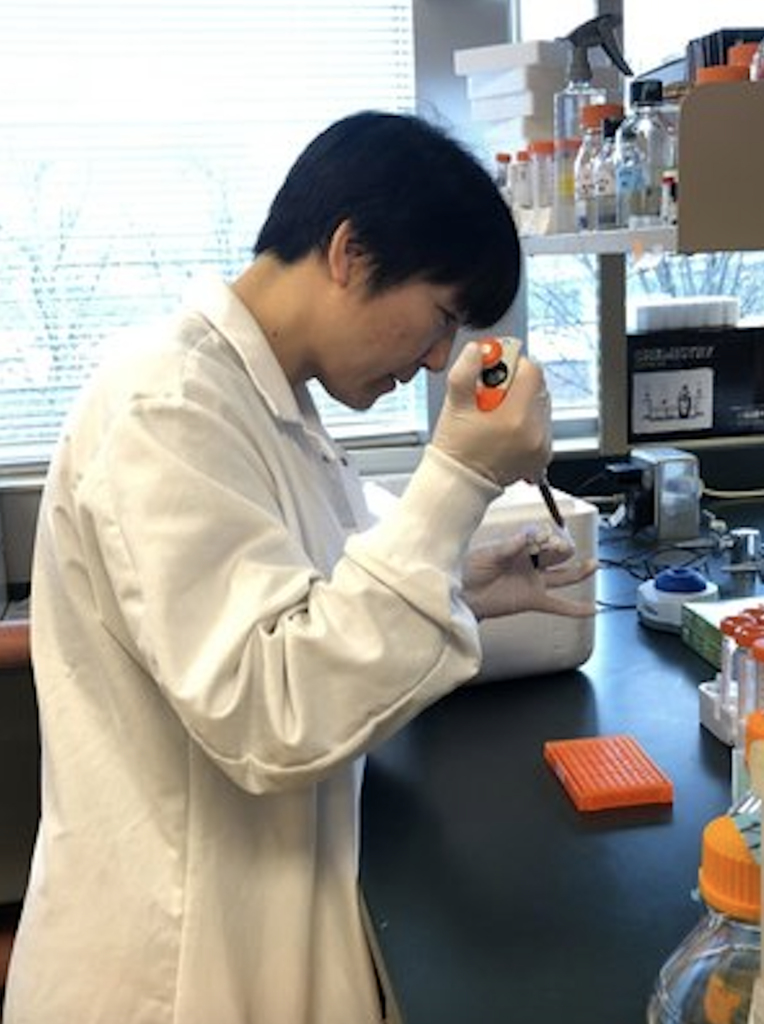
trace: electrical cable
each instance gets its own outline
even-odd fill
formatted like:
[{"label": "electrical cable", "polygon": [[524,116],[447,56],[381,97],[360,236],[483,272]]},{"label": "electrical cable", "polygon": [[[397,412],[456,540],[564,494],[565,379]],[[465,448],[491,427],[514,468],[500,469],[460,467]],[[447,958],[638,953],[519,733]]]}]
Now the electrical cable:
[{"label": "electrical cable", "polygon": [[716,499],[725,500],[746,500],[751,499],[751,500],[764,498],[764,489],[758,489],[739,491],[716,490],[708,487],[703,484],[703,495]]}]

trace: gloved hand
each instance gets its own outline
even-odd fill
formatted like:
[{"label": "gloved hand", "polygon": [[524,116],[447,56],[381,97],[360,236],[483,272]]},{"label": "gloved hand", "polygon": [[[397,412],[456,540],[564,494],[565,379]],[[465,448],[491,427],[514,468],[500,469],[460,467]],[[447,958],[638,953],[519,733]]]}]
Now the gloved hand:
[{"label": "gloved hand", "polygon": [[538,611],[571,617],[585,617],[593,615],[596,609],[593,601],[572,599],[552,592],[556,588],[581,582],[591,576],[598,569],[595,559],[577,560],[573,558],[574,547],[568,533],[552,527],[532,527],[476,546],[468,552],[463,577],[463,588],[466,600],[479,620],[526,611]]},{"label": "gloved hand", "polygon": [[449,372],[446,398],[432,438],[434,446],[471,469],[503,487],[520,479],[537,480],[549,462],[551,455],[551,422],[549,398],[541,369],[523,357],[519,360],[514,379],[503,402],[495,409],[489,412],[478,410],[474,393],[482,366],[480,347],[477,342],[467,344]]}]

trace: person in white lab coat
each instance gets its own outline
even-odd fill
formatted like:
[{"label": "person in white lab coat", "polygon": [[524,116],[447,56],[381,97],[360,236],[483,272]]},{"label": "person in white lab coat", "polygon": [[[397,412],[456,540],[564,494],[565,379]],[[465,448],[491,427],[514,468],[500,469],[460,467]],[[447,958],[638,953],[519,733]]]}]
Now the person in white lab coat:
[{"label": "person in white lab coat", "polygon": [[253,261],[232,284],[203,283],[177,318],[132,343],[98,372],[69,419],[51,464],[41,506],[32,577],[32,646],[42,737],[42,816],[6,993],[5,1024],[374,1024],[383,1014],[359,911],[357,888],[359,791],[364,754],[423,709],[477,673],[481,655],[476,617],[536,608],[587,615],[592,609],[555,596],[546,584],[582,579],[593,567],[575,563],[534,571],[525,536],[470,556],[468,545],[489,503],[513,480],[538,478],[550,458],[549,405],[541,369],[521,359],[509,398],[488,414],[473,402],[481,354],[471,342],[450,372],[447,397],[432,439],[397,506],[373,524],[355,472],[320,423],[306,386],[313,378],[351,409],[362,410],[421,370],[443,371],[459,324],[491,325],[508,309],[517,289],[521,261],[512,218],[486,171],[456,142],[416,117],[366,112],[336,122],[309,145],[288,174],[256,243]]}]

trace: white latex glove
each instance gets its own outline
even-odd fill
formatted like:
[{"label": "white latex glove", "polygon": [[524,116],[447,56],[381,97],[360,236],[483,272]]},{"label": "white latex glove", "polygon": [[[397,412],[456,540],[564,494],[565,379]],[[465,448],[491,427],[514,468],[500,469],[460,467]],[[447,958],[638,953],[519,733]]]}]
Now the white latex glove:
[{"label": "white latex glove", "polygon": [[488,541],[472,548],[467,556],[463,578],[465,598],[478,619],[514,614],[524,611],[537,611],[572,617],[588,617],[595,613],[594,601],[572,599],[552,592],[557,588],[581,582],[591,576],[598,567],[595,559],[573,559],[574,548],[568,533],[551,527],[531,527],[524,531],[508,534],[504,539]]},{"label": "white latex glove", "polygon": [[521,479],[537,481],[549,462],[551,455],[551,422],[549,398],[542,371],[527,359],[520,358],[514,379],[503,402],[489,413],[477,408],[475,396],[476,384],[482,368],[480,345],[471,341],[465,347],[449,372],[446,398],[432,438],[432,444],[456,460],[502,487]]}]

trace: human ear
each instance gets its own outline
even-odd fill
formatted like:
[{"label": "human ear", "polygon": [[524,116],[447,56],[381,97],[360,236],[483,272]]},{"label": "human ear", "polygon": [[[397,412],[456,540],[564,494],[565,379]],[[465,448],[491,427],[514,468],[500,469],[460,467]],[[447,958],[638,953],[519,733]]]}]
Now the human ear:
[{"label": "human ear", "polygon": [[351,221],[346,219],[339,224],[332,235],[327,252],[327,263],[332,280],[344,287],[351,283],[359,272],[362,272],[364,281],[368,275],[368,261],[363,248],[354,236]]}]

